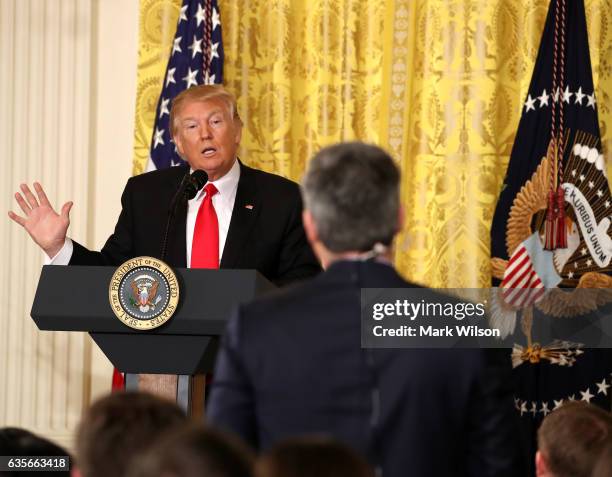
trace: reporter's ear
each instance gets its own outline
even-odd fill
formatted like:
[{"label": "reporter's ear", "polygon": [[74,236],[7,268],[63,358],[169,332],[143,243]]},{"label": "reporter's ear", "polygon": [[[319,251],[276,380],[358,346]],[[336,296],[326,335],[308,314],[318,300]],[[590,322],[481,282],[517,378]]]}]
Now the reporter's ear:
[{"label": "reporter's ear", "polygon": [[400,204],[398,211],[397,225],[397,229],[396,233],[397,233],[401,232],[405,224],[405,211],[404,207]]},{"label": "reporter's ear", "polygon": [[537,450],[535,458],[536,470],[536,477],[545,477],[550,476],[547,463],[545,458],[541,451]]},{"label": "reporter's ear", "polygon": [[70,477],[82,477],[82,475],[78,466],[74,465],[73,465],[70,471]]},{"label": "reporter's ear", "polygon": [[318,231],[312,215],[308,209],[304,209],[302,213],[302,219],[303,225],[308,242],[313,246],[318,240]]}]

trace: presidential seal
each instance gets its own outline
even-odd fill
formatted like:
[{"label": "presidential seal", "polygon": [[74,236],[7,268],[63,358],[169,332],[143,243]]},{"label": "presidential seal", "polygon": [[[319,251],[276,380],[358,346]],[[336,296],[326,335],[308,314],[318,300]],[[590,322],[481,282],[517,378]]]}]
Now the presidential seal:
[{"label": "presidential seal", "polygon": [[111,307],[116,316],[126,325],[132,328],[140,330],[149,330],[157,328],[169,320],[177,308],[179,297],[179,288],[176,276],[172,269],[164,262],[155,258],[144,256],[128,260],[118,267],[112,277],[109,287],[109,299]]}]

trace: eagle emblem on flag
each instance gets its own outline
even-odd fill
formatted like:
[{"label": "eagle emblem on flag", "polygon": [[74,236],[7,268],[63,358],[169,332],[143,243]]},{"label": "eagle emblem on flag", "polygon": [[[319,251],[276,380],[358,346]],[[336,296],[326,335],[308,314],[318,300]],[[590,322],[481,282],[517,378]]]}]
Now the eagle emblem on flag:
[{"label": "eagle emblem on flag", "polygon": [[[612,200],[608,186],[604,161],[597,147],[597,139],[579,130],[574,136],[574,143],[565,148],[567,178],[563,183],[565,216],[564,220],[567,236],[566,248],[545,250],[545,217],[547,210],[547,188],[551,164],[548,155],[543,158],[532,177],[524,185],[515,197],[511,207],[507,223],[506,244],[510,259],[492,258],[491,263],[493,276],[502,281],[498,297],[493,308],[492,318],[509,334],[514,331],[517,311],[524,310],[533,305],[549,316],[566,317],[583,315],[612,300],[608,288],[612,288],[612,277],[608,274],[612,257],[612,241],[609,228],[612,211]],[[602,289],[595,300],[574,299],[572,292],[557,293],[548,300],[546,290],[560,286],[578,289],[591,288]],[[530,342],[532,313],[527,312],[522,315],[522,328]]]},{"label": "eagle emblem on flag", "polygon": [[[567,3],[553,0],[550,6],[532,78],[522,112],[504,183],[496,209],[491,233],[492,256],[491,263],[492,275],[499,285],[491,300],[491,324],[508,336],[514,333],[519,315],[521,330],[527,339],[523,362],[538,362],[541,358],[560,365],[574,362],[549,358],[548,346],[560,352],[579,346],[542,345],[533,340],[534,316],[545,316],[553,319],[585,316],[612,301],[608,289],[612,287],[612,201],[601,143],[597,112],[597,104],[590,63],[583,1]],[[584,289],[598,289],[597,293],[584,293]]]}]

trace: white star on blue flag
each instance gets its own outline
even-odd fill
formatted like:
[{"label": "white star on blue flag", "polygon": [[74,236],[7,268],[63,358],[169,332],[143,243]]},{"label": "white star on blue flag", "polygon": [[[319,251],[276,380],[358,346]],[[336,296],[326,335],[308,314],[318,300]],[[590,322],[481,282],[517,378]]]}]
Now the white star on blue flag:
[{"label": "white star on blue flag", "polygon": [[[185,163],[178,155],[170,136],[171,130],[169,122],[169,107],[175,96],[188,87],[200,84],[222,83],[224,54],[222,40],[222,31],[217,0],[183,0],[161,93],[158,102],[147,170],[161,169]],[[206,31],[210,32],[207,38]]]}]

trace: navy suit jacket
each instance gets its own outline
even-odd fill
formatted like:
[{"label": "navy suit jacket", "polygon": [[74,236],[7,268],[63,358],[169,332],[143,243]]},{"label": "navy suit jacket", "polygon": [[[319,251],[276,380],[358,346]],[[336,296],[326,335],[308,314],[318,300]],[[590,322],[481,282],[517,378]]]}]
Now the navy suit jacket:
[{"label": "navy suit jacket", "polygon": [[[354,448],[382,470],[384,477],[517,476],[514,412],[509,376],[510,366],[508,352],[501,356],[477,349],[362,349],[360,335],[360,291],[362,287],[411,287],[389,265],[373,262],[344,261],[333,264],[327,271],[310,281],[275,292],[273,296],[239,308],[229,322],[218,356],[207,414],[208,422],[236,433],[256,448],[264,450],[285,437],[304,434],[324,434],[332,436]],[[434,291],[423,289],[424,296]]]},{"label": "navy suit jacket", "polygon": [[[302,202],[297,184],[279,176],[263,172],[240,164],[241,169],[234,207],[223,253],[219,268],[238,269],[256,269],[271,281],[279,285],[312,276],[320,271],[320,267],[306,239],[301,220]],[[116,266],[133,257],[146,255],[159,258],[171,201],[183,177],[189,170],[186,165],[152,172],[132,177],[128,181],[121,198],[122,210],[114,231],[100,252],[91,251],[75,242],[70,265],[109,265]],[[186,267],[186,227],[187,205],[185,201],[178,209],[170,229],[166,261],[172,267]]]}]

